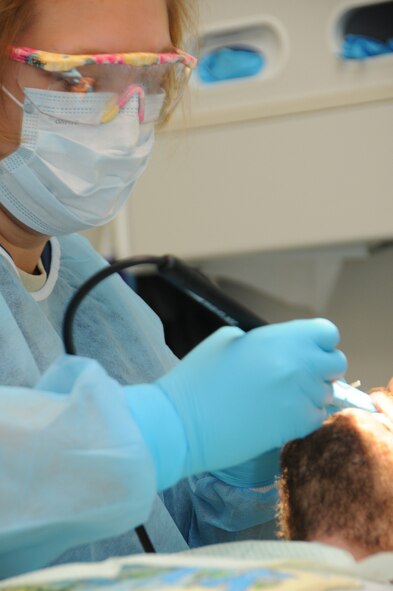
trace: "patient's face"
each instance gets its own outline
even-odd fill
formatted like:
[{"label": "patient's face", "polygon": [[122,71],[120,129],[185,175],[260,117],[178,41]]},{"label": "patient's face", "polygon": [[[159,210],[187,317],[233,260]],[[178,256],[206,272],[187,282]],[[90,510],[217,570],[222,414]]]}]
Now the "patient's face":
[{"label": "patient's face", "polygon": [[353,409],[346,409],[330,417],[318,430],[307,437],[290,442],[283,448],[281,456],[282,477],[280,483],[280,514],[282,537],[291,540],[342,541],[336,545],[349,549],[357,559],[380,551],[393,551],[393,426],[383,416]]}]

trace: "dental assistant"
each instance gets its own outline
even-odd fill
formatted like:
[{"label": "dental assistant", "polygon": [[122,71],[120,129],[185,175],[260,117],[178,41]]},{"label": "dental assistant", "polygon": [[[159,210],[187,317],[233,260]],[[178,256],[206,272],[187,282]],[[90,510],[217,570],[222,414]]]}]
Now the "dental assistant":
[{"label": "dental assistant", "polygon": [[209,543],[274,536],[275,478],[278,468],[278,449],[288,440],[311,433],[324,420],[332,392],[331,382],[346,371],[345,357],[337,348],[339,337],[336,327],[326,320],[301,320],[258,329],[246,334],[232,327],[217,331],[179,363],[165,344],[161,323],[147,305],[118,277],[112,277],[89,294],[75,322],[75,341],[80,357],[65,356],[60,330],[66,306],[79,286],[106,263],[77,232],[106,223],[118,213],[147,164],[153,148],[155,125],[169,116],[196,61],[181,50],[185,24],[190,21],[192,0],[0,0],[0,324],[1,385],[0,390],[0,576],[6,577],[49,565],[77,561],[93,561],[142,551],[133,529],[143,522],[158,552],[171,552]]}]

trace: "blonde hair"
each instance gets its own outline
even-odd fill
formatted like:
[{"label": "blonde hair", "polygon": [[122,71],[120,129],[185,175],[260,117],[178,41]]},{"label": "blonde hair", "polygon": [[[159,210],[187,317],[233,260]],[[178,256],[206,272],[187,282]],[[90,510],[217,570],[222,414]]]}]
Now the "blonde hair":
[{"label": "blonde hair", "polygon": [[[195,0],[167,0],[168,8],[169,25],[170,35],[173,46],[182,49],[189,51],[196,51],[197,46],[198,28],[198,2]],[[176,96],[178,92],[178,87],[179,82],[175,75],[168,80],[167,91],[167,100],[163,110],[162,117],[160,123],[160,129],[169,121],[170,117],[171,103],[176,101]]]},{"label": "blonde hair", "polygon": [[26,29],[32,18],[32,10],[34,7],[34,0],[30,2],[27,0],[0,0],[0,79],[2,81],[7,64],[7,49],[15,40],[20,33]]},{"label": "blonde hair", "polygon": [[[13,44],[18,35],[25,30],[31,21],[34,8],[34,2],[29,2],[26,0],[0,0],[0,86],[3,81],[8,61],[7,52],[9,46]],[[2,126],[0,122],[0,140],[14,143],[19,140],[14,133],[10,133],[1,128]],[[0,105],[1,113],[4,117],[4,94],[2,90],[0,93]]]},{"label": "blonde hair", "polygon": [[191,43],[195,44],[197,35],[198,5],[197,0],[167,0],[168,8],[170,34],[173,45],[181,49],[186,49],[185,44]]},{"label": "blonde hair", "polygon": [[[0,0],[0,84],[4,77],[8,62],[7,51],[9,46],[14,44],[19,34],[26,30],[34,19],[35,0]],[[173,45],[181,49],[185,48],[185,44],[191,39],[196,39],[197,31],[197,4],[196,0],[167,0],[170,34]],[[168,89],[169,103],[176,92],[175,85],[177,81],[173,80]],[[8,134],[1,130],[1,123],[0,126],[0,140],[11,141],[16,139],[14,137],[10,138]],[[4,93],[0,91],[0,108],[3,108],[3,103]],[[164,112],[163,123],[167,122],[167,118]]]}]

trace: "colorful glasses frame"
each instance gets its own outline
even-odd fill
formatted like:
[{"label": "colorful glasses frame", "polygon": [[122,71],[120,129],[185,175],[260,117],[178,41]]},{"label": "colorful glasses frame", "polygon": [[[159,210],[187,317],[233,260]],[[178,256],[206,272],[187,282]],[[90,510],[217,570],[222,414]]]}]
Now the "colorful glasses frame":
[{"label": "colorful glasses frame", "polygon": [[9,57],[14,61],[36,67],[49,72],[66,72],[76,68],[92,64],[113,65],[130,65],[138,67],[145,67],[155,65],[182,64],[187,68],[191,70],[195,68],[197,64],[197,59],[181,50],[174,48],[172,52],[164,53],[151,53],[145,52],[102,54],[85,54],[77,55],[56,53],[38,50],[26,47],[19,47],[11,46],[9,49]]}]

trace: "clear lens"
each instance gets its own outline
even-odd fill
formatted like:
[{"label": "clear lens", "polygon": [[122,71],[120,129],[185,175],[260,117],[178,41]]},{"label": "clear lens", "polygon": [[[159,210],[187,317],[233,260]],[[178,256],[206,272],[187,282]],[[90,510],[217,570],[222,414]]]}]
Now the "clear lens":
[{"label": "clear lens", "polygon": [[[137,94],[140,103],[139,118],[142,123],[147,116],[151,122],[158,122],[166,118],[171,114],[182,95],[189,76],[188,68],[181,64],[159,65],[141,67],[122,65],[91,64],[66,72],[48,72],[26,65],[20,65],[18,79],[22,91],[39,110],[49,116],[59,118],[81,124],[80,112],[90,109],[95,109],[88,118],[95,124],[109,121],[126,107],[130,100]],[[50,108],[42,102],[42,93],[33,92],[36,89],[52,91],[53,99],[49,100]],[[73,105],[79,102],[79,108],[76,110],[66,109],[67,100],[62,99],[66,95],[73,95]],[[155,108],[149,109],[150,98],[159,96],[162,107],[157,113],[158,100],[154,100]],[[103,100],[92,100],[92,95],[101,95]],[[41,104],[35,103],[39,95]],[[81,119],[86,119],[85,114]]]}]

